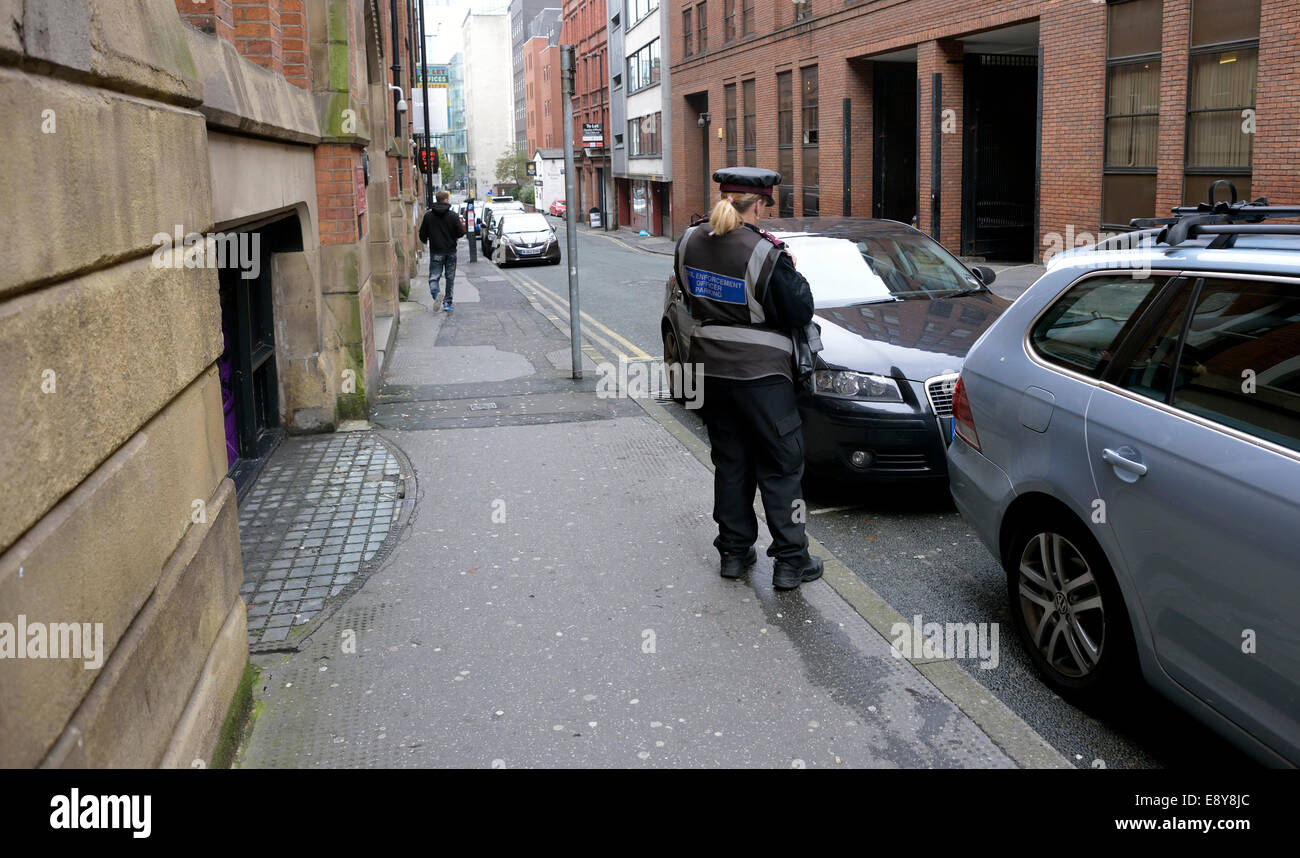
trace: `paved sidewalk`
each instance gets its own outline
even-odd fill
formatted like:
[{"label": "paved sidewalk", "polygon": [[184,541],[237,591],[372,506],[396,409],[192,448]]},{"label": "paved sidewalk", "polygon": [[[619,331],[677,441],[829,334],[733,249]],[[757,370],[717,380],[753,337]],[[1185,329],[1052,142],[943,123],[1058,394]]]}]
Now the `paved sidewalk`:
[{"label": "paved sidewalk", "polygon": [[1015,762],[822,580],[790,593],[773,592],[765,531],[760,537],[760,562],[742,582],[717,576],[710,472],[675,438],[631,401],[596,398],[594,377],[569,380],[566,340],[487,263],[461,260],[454,314],[433,313],[423,279],[411,291],[424,307],[404,305],[399,339],[375,419],[384,438],[404,451],[416,475],[415,509],[387,562],[288,659],[261,656],[260,715],[240,756],[242,766],[667,767],[1013,767]]}]

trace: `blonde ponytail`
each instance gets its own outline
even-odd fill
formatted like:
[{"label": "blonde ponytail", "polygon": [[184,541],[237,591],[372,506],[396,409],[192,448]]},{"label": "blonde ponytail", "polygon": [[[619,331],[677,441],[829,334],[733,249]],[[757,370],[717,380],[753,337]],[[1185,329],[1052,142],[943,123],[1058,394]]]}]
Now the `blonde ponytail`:
[{"label": "blonde ponytail", "polygon": [[761,197],[756,194],[742,194],[737,197],[729,196],[723,196],[711,211],[709,222],[713,236],[722,236],[740,227],[744,223],[742,215],[755,205]]}]

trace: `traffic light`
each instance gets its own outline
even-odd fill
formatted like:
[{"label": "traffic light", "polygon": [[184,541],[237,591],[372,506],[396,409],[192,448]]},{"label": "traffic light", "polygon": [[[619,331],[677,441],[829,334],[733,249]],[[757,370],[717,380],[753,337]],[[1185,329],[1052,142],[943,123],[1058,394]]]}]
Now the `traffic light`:
[{"label": "traffic light", "polygon": [[420,169],[427,174],[431,174],[438,170],[439,160],[439,152],[437,147],[429,146],[423,146],[420,151]]}]

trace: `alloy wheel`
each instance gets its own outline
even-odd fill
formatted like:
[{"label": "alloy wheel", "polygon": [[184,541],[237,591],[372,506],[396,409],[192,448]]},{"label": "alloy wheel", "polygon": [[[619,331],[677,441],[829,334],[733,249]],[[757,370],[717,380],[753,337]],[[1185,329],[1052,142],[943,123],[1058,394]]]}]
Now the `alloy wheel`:
[{"label": "alloy wheel", "polygon": [[1051,668],[1066,678],[1078,679],[1089,676],[1097,667],[1102,657],[1105,635],[1105,615],[1100,587],[1095,573],[1083,552],[1061,534],[1049,531],[1039,533],[1025,544],[1018,566],[1018,584],[1019,604],[1025,626],[1034,645]]}]

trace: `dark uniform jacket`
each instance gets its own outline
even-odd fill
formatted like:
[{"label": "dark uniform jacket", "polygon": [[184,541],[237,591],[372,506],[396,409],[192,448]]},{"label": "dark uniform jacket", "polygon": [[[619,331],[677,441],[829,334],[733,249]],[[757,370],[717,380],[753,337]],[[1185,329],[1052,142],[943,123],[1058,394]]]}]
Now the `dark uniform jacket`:
[{"label": "dark uniform jacket", "polygon": [[430,252],[443,254],[455,252],[458,239],[464,235],[465,231],[458,216],[451,209],[449,203],[435,203],[423,217],[419,230],[419,240],[429,244]]},{"label": "dark uniform jacket", "polygon": [[699,324],[691,336],[687,362],[701,364],[704,376],[737,380],[748,380],[772,376],[792,378],[793,330],[805,327],[813,317],[813,299],[806,279],[795,270],[791,257],[775,238],[748,224],[720,237],[713,234],[706,222],[689,227],[677,244],[675,271],[687,308]]}]

